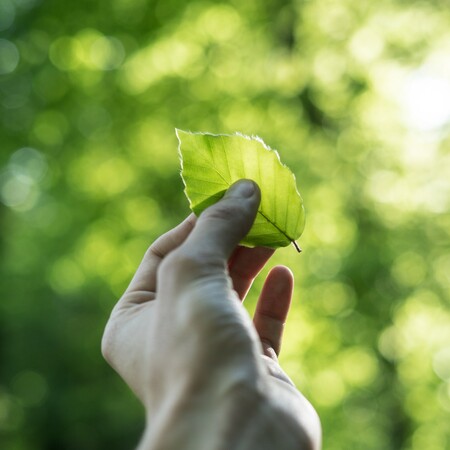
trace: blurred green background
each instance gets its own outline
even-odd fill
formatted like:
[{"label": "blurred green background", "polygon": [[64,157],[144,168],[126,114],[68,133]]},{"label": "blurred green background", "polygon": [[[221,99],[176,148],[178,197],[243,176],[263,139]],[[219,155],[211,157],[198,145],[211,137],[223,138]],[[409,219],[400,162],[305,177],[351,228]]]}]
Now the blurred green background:
[{"label": "blurred green background", "polygon": [[[135,446],[144,427],[144,411],[100,354],[100,337],[111,308],[122,293],[150,242],[189,214],[180,176],[174,128],[221,133],[240,132],[260,135],[295,172],[307,211],[306,230],[299,243],[305,251],[299,256],[292,247],[279,250],[272,262],[290,265],[296,276],[296,296],[286,332],[281,364],[316,407],[322,419],[325,449],[398,449],[442,450],[450,447],[450,214],[450,12],[447,1],[255,0],[211,1],[151,0],[0,0],[0,228],[1,274],[0,297],[0,447],[6,450],[71,449],[126,449]],[[247,304],[251,312],[261,285],[259,279]]]}]

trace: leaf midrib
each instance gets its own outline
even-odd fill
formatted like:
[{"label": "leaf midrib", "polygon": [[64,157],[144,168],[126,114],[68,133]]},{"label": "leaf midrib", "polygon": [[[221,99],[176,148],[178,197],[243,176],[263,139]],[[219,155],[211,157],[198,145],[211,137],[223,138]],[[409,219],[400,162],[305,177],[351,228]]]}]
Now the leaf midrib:
[{"label": "leaf midrib", "polygon": [[[259,214],[285,237],[291,242],[292,242],[296,239],[294,239],[290,237],[272,221],[266,216],[262,210],[258,209],[257,214]],[[227,182],[220,172],[216,168],[214,162],[212,166],[214,168],[213,169],[227,185],[227,189],[230,188],[232,184],[231,181]]]},{"label": "leaf midrib", "polygon": [[284,236],[291,242],[292,242],[295,240],[290,237],[281,229],[265,215],[259,208],[257,214],[259,214],[269,223],[275,228]]},{"label": "leaf midrib", "polygon": [[[225,150],[224,152],[228,170],[230,178],[230,181],[227,181],[219,170],[217,169],[213,154],[214,153],[212,149],[209,141],[206,141],[206,145],[211,155],[211,167],[216,173],[226,184],[228,189],[232,185],[231,180],[231,172],[227,155]],[[257,214],[259,214],[269,223],[280,233],[292,243],[296,240],[290,237],[272,221],[264,214],[262,210],[258,209]],[[260,176],[259,158],[258,160],[258,171]],[[288,211],[285,213],[288,214]]]}]

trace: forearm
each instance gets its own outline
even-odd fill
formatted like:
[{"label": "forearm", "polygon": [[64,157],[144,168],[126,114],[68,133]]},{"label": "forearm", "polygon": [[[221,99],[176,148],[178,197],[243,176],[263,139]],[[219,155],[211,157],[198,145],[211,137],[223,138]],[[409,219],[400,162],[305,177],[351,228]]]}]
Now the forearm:
[{"label": "forearm", "polygon": [[138,450],[271,450],[275,449],[292,450],[311,450],[320,448],[320,428],[316,414],[307,401],[291,387],[278,380],[269,379],[270,386],[257,386],[251,382],[230,385],[225,375],[219,380],[205,385],[203,390],[194,394],[182,389],[175,390],[157,409],[148,411],[147,428]]},{"label": "forearm", "polygon": [[147,425],[139,450],[220,450],[240,448],[238,444],[240,439],[250,427],[250,422],[254,420],[254,411],[260,409],[262,398],[259,392],[240,387],[236,387],[234,392],[227,392],[224,396],[212,395],[209,390],[203,395],[179,397],[170,403],[168,399],[158,410],[148,411]]},{"label": "forearm", "polygon": [[229,450],[233,449],[252,450],[272,450],[276,448],[287,450],[308,450],[316,448],[304,431],[292,417],[282,414],[280,410],[263,398],[247,393],[247,395],[240,395],[238,401],[229,400],[218,407],[211,405],[193,405],[189,408],[183,408],[178,411],[170,411],[162,421],[153,416],[149,421],[144,437],[138,449],[143,450]]}]

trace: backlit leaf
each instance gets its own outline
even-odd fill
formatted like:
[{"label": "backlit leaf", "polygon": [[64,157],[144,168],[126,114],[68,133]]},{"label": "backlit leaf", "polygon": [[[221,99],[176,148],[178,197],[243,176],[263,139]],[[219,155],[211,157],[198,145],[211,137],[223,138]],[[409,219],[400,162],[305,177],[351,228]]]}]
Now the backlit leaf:
[{"label": "backlit leaf", "polygon": [[193,133],[180,130],[176,130],[179,143],[179,150],[182,168],[182,178],[185,185],[185,193],[190,203],[191,209],[197,216],[205,209],[220,200],[228,188],[235,182],[241,179],[250,179],[256,182],[261,190],[261,203],[253,227],[241,243],[248,246],[280,247],[289,245],[299,238],[304,229],[305,217],[302,199],[296,188],[295,176],[280,160],[278,153],[267,146],[260,138],[244,136],[240,134],[228,135],[217,135],[206,133]]}]

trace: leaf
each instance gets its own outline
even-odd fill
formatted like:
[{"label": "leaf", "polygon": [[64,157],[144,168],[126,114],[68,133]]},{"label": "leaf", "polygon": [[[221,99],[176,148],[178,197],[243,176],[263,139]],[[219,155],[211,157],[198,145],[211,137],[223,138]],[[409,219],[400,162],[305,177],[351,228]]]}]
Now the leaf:
[{"label": "leaf", "polygon": [[179,151],[182,170],[181,174],[185,187],[185,193],[190,203],[191,209],[197,216],[205,209],[220,200],[228,188],[235,182],[243,178],[253,180],[259,185],[261,192],[261,203],[253,226],[241,244],[248,246],[282,247],[293,243],[299,249],[295,242],[303,232],[305,217],[302,199],[296,188],[295,176],[280,160],[278,153],[270,148],[258,137],[250,137],[239,134],[229,135],[216,135],[208,133],[193,133],[176,129],[176,133],[179,141]]}]

